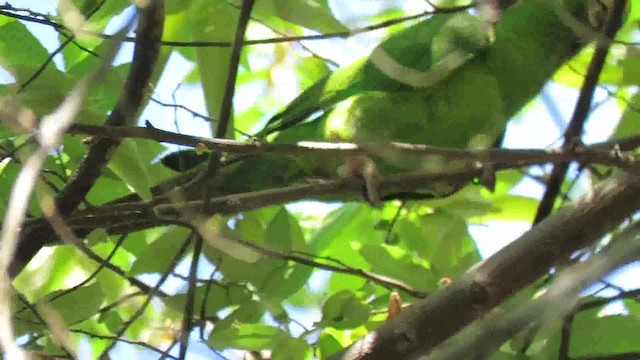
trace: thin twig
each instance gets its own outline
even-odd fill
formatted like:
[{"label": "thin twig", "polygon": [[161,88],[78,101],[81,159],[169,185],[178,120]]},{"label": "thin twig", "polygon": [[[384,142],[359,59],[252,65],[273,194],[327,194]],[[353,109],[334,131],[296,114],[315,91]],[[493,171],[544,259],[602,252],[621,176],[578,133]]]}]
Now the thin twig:
[{"label": "thin twig", "polygon": [[172,356],[157,348],[143,341],[136,341],[117,336],[96,334],[85,330],[79,329],[71,329],[71,332],[86,335],[92,338],[106,340],[110,340],[114,342],[120,342],[141,347],[147,349],[165,356],[171,359],[177,359],[176,357]]},{"label": "thin twig", "polygon": [[[192,231],[187,241],[194,243],[194,251],[192,255],[188,279],[188,285],[183,313],[182,328],[179,338],[179,354],[178,359],[183,360],[186,358],[189,339],[193,325],[193,317],[195,300],[196,282],[198,265],[200,254],[196,254],[196,250],[202,251],[202,238],[196,231]],[[199,249],[197,249],[199,243]]]},{"label": "thin twig", "polygon": [[[472,5],[464,5],[466,6],[440,8],[435,11],[426,11],[416,14],[384,21],[371,25],[345,31],[324,34],[258,39],[245,41],[245,46],[291,42],[323,40],[338,38],[346,38],[363,33],[374,31],[436,14],[452,13],[464,11],[474,6]],[[16,18],[25,21],[33,22],[52,27],[59,31],[69,31],[65,26],[50,20],[41,19],[31,16],[20,15],[14,12],[18,10],[8,5],[0,6],[0,15]],[[182,47],[232,47],[234,43],[226,41],[162,41],[161,46]],[[100,33],[87,30],[82,30],[83,34],[99,37],[105,39],[111,39],[114,35]],[[125,37],[124,42],[135,42],[135,38]]]},{"label": "thin twig", "polygon": [[[574,149],[581,146],[581,136],[583,127],[589,114],[596,86],[601,72],[602,72],[611,42],[622,23],[622,19],[626,2],[626,0],[615,0],[613,7],[606,21],[603,31],[604,36],[599,37],[597,42],[595,51],[591,61],[577,102],[571,119],[564,135],[564,143],[563,148],[568,149]],[[550,214],[565,178],[569,167],[570,161],[555,165],[548,182],[547,188],[541,200],[535,217],[533,223],[537,224]]]},{"label": "thin twig", "polygon": [[99,263],[98,268],[93,271],[87,278],[78,284],[54,296],[48,301],[52,301],[69,294],[82,287],[89,283],[93,279],[105,268],[107,263],[109,263],[123,242],[127,238],[127,234],[123,234],[119,236],[119,237],[111,252]]},{"label": "thin twig", "polygon": [[640,147],[640,136],[614,140],[576,148],[562,149],[489,149],[471,150],[435,147],[421,144],[411,144],[394,142],[388,143],[360,145],[349,143],[310,142],[300,142],[296,144],[274,144],[252,141],[225,139],[212,139],[176,133],[149,127],[116,127],[81,124],[73,124],[68,133],[94,135],[116,138],[137,138],[206,149],[219,152],[242,154],[263,154],[267,153],[292,155],[301,154],[334,155],[338,156],[386,154],[391,152],[415,156],[440,156],[447,160],[460,160],[493,163],[515,163],[520,162],[523,166],[529,164],[554,163],[564,161],[577,161],[583,163],[596,163],[617,166],[626,166],[633,164],[633,160],[621,158],[617,152],[630,151]]},{"label": "thin twig", "polygon": [[171,261],[168,269],[162,275],[154,287],[146,294],[147,296],[145,300],[129,319],[125,321],[114,335],[114,340],[102,352],[99,358],[104,359],[108,358],[108,353],[120,340],[125,332],[133,323],[136,320],[141,316],[156,294],[160,291],[160,287],[162,286],[184,254],[190,243],[190,239],[186,239],[183,244]]},{"label": "thin twig", "polygon": [[[75,41],[75,35],[71,33],[67,35],[66,40],[56,48],[30,77],[23,83],[18,87],[18,92],[22,92],[45,71],[46,67],[51,63],[56,55],[62,52],[67,45]],[[89,19],[102,7],[106,0],[102,0],[100,3],[96,4],[86,17],[87,21]],[[122,35],[114,37],[116,38],[120,44]]]}]

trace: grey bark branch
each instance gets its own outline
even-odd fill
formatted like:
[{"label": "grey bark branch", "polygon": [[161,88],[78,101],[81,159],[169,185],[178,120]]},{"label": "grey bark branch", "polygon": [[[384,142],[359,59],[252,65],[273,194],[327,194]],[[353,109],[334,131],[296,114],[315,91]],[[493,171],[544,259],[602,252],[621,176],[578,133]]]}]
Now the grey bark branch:
[{"label": "grey bark branch", "polygon": [[506,341],[533,323],[541,326],[564,317],[577,306],[582,291],[587,287],[618,268],[636,260],[640,255],[640,224],[636,223],[619,234],[611,241],[610,246],[603,251],[594,255],[587,260],[561,272],[547,291],[540,298],[533,300],[507,313],[495,312],[475,323],[442,344],[433,352],[429,354],[429,360],[439,360],[465,358],[467,354],[473,354],[479,358],[485,358],[493,353]]},{"label": "grey bark branch", "polygon": [[[145,8],[140,10],[134,56],[124,89],[116,106],[110,114],[104,123],[109,126],[121,126],[133,123],[143,103],[159,52],[164,18],[164,0],[154,0]],[[120,140],[108,138],[99,138],[90,147],[87,153],[80,163],[74,175],[55,198],[55,205],[59,214],[63,217],[70,215],[85,197],[101,174],[109,159],[110,155],[120,143]],[[46,220],[42,220],[32,222],[23,228],[14,260],[9,270],[12,277],[18,274],[22,269],[41,248],[55,238],[54,231]]]},{"label": "grey bark branch", "polygon": [[348,348],[329,359],[336,360],[413,359],[428,352],[504,301],[512,295],[545,274],[555,264],[567,258],[571,253],[596,241],[609,232],[640,207],[640,183],[635,175],[621,174],[547,218],[515,241],[479,265],[471,269],[459,280],[414,305]]}]

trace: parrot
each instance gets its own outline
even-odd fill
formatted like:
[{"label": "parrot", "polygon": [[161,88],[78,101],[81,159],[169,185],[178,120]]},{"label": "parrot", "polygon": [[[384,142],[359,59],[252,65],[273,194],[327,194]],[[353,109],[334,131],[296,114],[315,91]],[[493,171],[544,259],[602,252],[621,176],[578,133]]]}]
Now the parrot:
[{"label": "parrot", "polygon": [[[559,68],[595,39],[609,10],[605,0],[528,0],[518,2],[503,11],[494,23],[471,11],[437,13],[389,36],[366,57],[336,71],[309,87],[283,109],[270,118],[255,137],[261,141],[293,144],[303,141],[338,141],[365,145],[397,142],[466,149],[490,147],[504,132],[508,121],[536,95]],[[375,188],[379,176],[412,169],[442,168],[445,164],[418,158],[377,153],[372,156],[352,156],[341,159],[316,155],[290,156],[263,154],[247,157],[233,162],[222,172],[217,191],[221,194],[231,194],[289,185],[315,178],[335,178],[340,173],[363,178],[366,198],[373,204],[379,203]],[[443,186],[435,184],[426,190],[436,196],[445,196],[460,189],[459,185]]]}]

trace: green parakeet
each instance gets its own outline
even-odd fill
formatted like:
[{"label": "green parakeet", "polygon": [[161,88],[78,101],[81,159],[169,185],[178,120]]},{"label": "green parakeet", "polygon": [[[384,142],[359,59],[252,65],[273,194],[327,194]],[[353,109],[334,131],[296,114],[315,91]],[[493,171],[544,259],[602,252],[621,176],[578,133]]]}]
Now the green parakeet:
[{"label": "green parakeet", "polygon": [[[435,15],[392,35],[375,48],[369,56],[337,71],[317,82],[272,118],[256,136],[277,143],[294,143],[305,140],[353,142],[363,144],[372,143],[401,142],[461,148],[490,146],[500,135],[511,117],[540,91],[556,70],[593,39],[600,24],[593,19],[604,19],[608,9],[598,0],[528,0],[520,2],[504,11],[495,26],[466,11]],[[335,177],[342,160],[308,156],[300,158],[277,155],[258,155],[235,164],[223,172],[219,190],[225,194],[288,185],[309,178]],[[382,154],[373,161],[382,174],[427,166],[416,159],[409,161]],[[361,175],[368,170],[354,169],[368,162],[359,159],[347,159],[352,174]]]}]

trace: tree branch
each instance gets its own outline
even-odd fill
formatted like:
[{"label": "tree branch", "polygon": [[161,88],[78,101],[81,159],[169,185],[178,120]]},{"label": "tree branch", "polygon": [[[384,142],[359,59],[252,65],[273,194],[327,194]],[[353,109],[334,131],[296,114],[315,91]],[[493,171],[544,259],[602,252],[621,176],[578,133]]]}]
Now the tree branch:
[{"label": "tree branch", "polygon": [[412,359],[429,351],[502,302],[546,273],[551,266],[567,257],[573,252],[596,241],[613,229],[640,207],[640,182],[632,175],[622,174],[607,181],[603,185],[547,218],[515,241],[479,265],[471,269],[459,280],[414,305],[346,349],[330,358],[336,360]]},{"label": "tree branch", "polygon": [[142,127],[121,127],[74,124],[67,133],[94,135],[117,139],[134,138],[199,148],[203,147],[212,151],[240,154],[283,154],[290,155],[313,154],[322,154],[342,156],[388,154],[392,153],[415,156],[441,156],[446,160],[460,160],[493,163],[507,163],[538,164],[547,162],[574,161],[585,163],[594,163],[615,166],[627,166],[633,161],[622,159],[617,153],[634,150],[640,146],[640,136],[614,140],[576,148],[564,149],[487,149],[471,150],[436,147],[420,144],[397,143],[373,144],[360,145],[352,143],[312,142],[300,142],[296,144],[279,144],[217,138],[213,139],[176,133],[154,128]]},{"label": "tree branch", "polygon": [[[615,0],[613,7],[606,21],[603,31],[604,36],[598,38],[595,51],[588,68],[582,88],[571,119],[564,135],[564,143],[563,148],[568,149],[579,147],[581,144],[581,136],[583,128],[590,111],[594,93],[601,72],[604,66],[611,42],[621,25],[626,2],[626,0]],[[570,162],[563,162],[555,166],[548,181],[546,190],[542,198],[533,223],[537,224],[550,214],[565,178],[570,164]]]},{"label": "tree branch", "polygon": [[[134,56],[124,89],[116,106],[107,118],[105,124],[111,126],[120,126],[132,123],[139,112],[148,90],[148,85],[152,75],[159,51],[164,18],[164,0],[154,0],[145,8],[140,10]],[[58,213],[64,217],[70,215],[84,198],[100,175],[114,149],[119,145],[120,141],[108,138],[99,138],[91,145],[87,154],[81,161],[74,175],[55,198],[54,202]],[[15,277],[21,270],[37,252],[55,236],[51,226],[46,222],[35,222],[32,227],[25,226],[22,231],[15,257],[10,267],[10,274]]]},{"label": "tree branch", "polygon": [[[366,26],[345,31],[324,34],[258,39],[245,41],[245,45],[249,46],[254,45],[304,41],[325,40],[339,38],[348,38],[360,34],[373,31],[378,30],[436,14],[453,13],[467,10],[474,5],[464,5],[466,6],[447,7],[439,8],[434,11],[426,11],[416,14],[392,19]],[[46,15],[36,13],[31,10],[29,15],[22,15],[16,13],[25,10],[16,8],[8,4],[0,5],[0,15],[49,26],[60,32],[70,31],[65,26],[54,21],[48,19]],[[233,47],[232,42],[224,41],[162,41],[161,46],[182,47]],[[83,34],[89,35],[105,39],[111,39],[113,35],[100,33],[92,31],[83,31]],[[136,38],[125,38],[124,42],[135,42]]]},{"label": "tree branch", "polygon": [[[561,272],[553,283],[541,297],[529,301],[521,306],[506,313],[494,312],[477,323],[473,324],[439,346],[429,354],[429,359],[440,360],[463,358],[467,354],[471,353],[481,358],[485,358],[492,354],[506,341],[522,331],[531,324],[541,326],[565,317],[571,310],[577,306],[581,292],[590,285],[609,274],[616,269],[637,260],[640,250],[640,223],[636,223],[615,236],[608,247],[581,263],[575,265]],[[560,359],[569,359],[568,346],[563,350],[561,345],[560,354]]]}]

